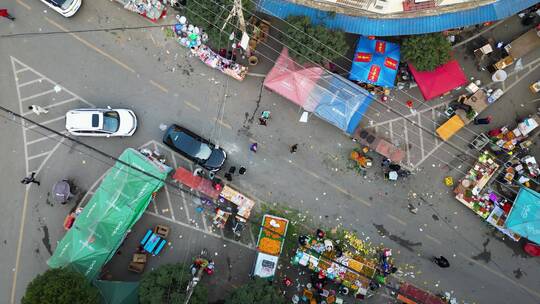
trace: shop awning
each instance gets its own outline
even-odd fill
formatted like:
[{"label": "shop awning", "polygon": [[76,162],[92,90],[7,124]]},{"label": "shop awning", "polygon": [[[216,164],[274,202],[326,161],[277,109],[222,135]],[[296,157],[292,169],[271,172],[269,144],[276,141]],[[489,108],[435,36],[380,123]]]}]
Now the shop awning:
[{"label": "shop awning", "polygon": [[512,231],[526,238],[535,243],[540,244],[540,193],[525,187],[522,187],[518,193],[511,210],[505,222],[506,227]]},{"label": "shop awning", "polygon": [[362,35],[357,44],[349,77],[351,80],[369,83],[376,85],[390,88],[394,86],[394,82],[397,74],[400,58],[400,49],[398,44],[388,42],[380,40],[370,39]]},{"label": "shop awning", "polygon": [[430,100],[440,96],[454,89],[467,83],[467,78],[457,60],[453,60],[439,67],[432,71],[417,71],[412,64],[409,64],[410,70],[425,100]]}]

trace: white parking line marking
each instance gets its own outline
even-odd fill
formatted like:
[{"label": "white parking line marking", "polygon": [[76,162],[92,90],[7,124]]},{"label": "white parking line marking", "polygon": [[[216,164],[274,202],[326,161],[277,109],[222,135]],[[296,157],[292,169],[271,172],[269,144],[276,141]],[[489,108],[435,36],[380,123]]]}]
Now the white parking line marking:
[{"label": "white parking line marking", "polygon": [[425,153],[424,148],[424,143],[422,134],[421,117],[420,113],[418,113],[417,120],[418,118],[419,133],[420,141],[420,145],[421,153],[422,157],[423,157]]},{"label": "white parking line marking", "polygon": [[402,225],[405,226],[407,225],[406,222],[400,219],[393,215],[387,213],[386,215],[393,220]]},{"label": "white parking line marking", "polygon": [[[57,134],[54,134],[46,136],[36,139],[36,140],[29,141],[25,144],[29,145],[40,142],[45,140],[54,138],[60,136]],[[59,133],[61,133],[65,135],[67,134],[67,131],[63,131]]]},{"label": "white parking line marking", "polygon": [[229,129],[232,129],[232,126],[225,122],[220,119],[214,118],[214,121],[217,121],[217,123]]},{"label": "white parking line marking", "polygon": [[29,162],[30,161],[34,159],[42,157],[50,153],[50,151],[48,151],[38,154],[28,157]]},{"label": "white parking line marking", "polygon": [[442,245],[442,242],[434,237],[426,233],[425,234],[426,238],[427,238],[438,244],[438,245]]},{"label": "white parking line marking", "polygon": [[44,17],[45,20],[58,28],[63,31],[67,33],[88,47],[94,50],[110,60],[115,63],[134,74],[136,73],[134,69],[130,67],[116,58],[95,46],[89,42],[83,39],[77,35],[73,33],[70,33],[70,31],[64,27],[50,19],[46,17]]},{"label": "white parking line marking", "polygon": [[186,215],[187,220],[190,221],[191,221],[191,218],[189,213],[188,206],[186,201],[185,192],[183,191],[181,191],[181,195],[184,208]]},{"label": "white parking line marking", "polygon": [[194,230],[198,231],[207,235],[227,241],[252,250],[256,250],[257,249],[252,246],[248,245],[235,240],[230,239],[225,237],[223,237],[212,232],[205,231],[204,229],[182,222],[173,220],[169,218],[159,214],[146,211],[145,213],[159,218],[188,228]]},{"label": "white parking line marking", "polygon": [[16,0],[17,2],[28,10],[31,10],[31,7],[27,4],[20,0]]},{"label": "white parking line marking", "polygon": [[21,102],[24,102],[29,100],[32,99],[45,95],[49,94],[56,91],[53,89],[52,89],[39,93],[33,95],[20,99]]},{"label": "white parking line marking", "polygon": [[184,101],[184,103],[193,109],[197,111],[200,111],[200,108],[196,106],[188,101]]},{"label": "white parking line marking", "polygon": [[[46,106],[44,107],[48,110],[50,110],[52,108],[68,103],[73,101],[78,100],[78,97],[73,97],[66,100],[59,102]],[[28,111],[26,112],[25,112],[21,115],[25,116],[29,115],[33,113],[33,111]]]},{"label": "white parking line marking", "polygon": [[213,230],[209,229],[206,219],[206,218],[204,214],[201,214],[202,218],[202,220],[203,226],[205,231],[207,231],[211,232]]},{"label": "white parking line marking", "polygon": [[171,200],[169,192],[167,185],[164,185],[164,187],[168,204],[169,206],[171,216],[173,220],[175,220],[175,216],[173,206],[172,208]]},{"label": "white parking line marking", "polygon": [[[57,121],[61,120],[65,118],[64,116],[61,116],[44,122],[40,122],[39,125],[44,125]],[[33,129],[38,127],[38,125],[37,124],[33,124],[29,126],[28,125],[27,129]]]},{"label": "white parking line marking", "polygon": [[30,68],[26,66],[26,67],[23,68],[15,71],[15,74],[18,74],[25,71],[30,70]]},{"label": "white parking line marking", "polygon": [[390,138],[391,143],[394,143],[394,139],[393,126],[392,122],[389,122],[389,126]]},{"label": "white parking line marking", "polygon": [[411,152],[408,143],[409,143],[408,134],[407,122],[408,121],[404,120],[404,131],[405,141],[407,156],[407,164],[409,165],[411,164],[410,160],[410,156]]},{"label": "white parking line marking", "polygon": [[[24,70],[25,71],[29,70],[40,78],[47,81],[53,86],[55,86],[59,84],[37,71],[31,68],[16,58],[11,56],[10,57],[10,58],[12,62],[13,69],[15,72],[15,63],[19,65],[25,67],[22,69],[18,71],[20,71]],[[76,97],[84,103],[91,107],[95,107],[95,105],[87,101],[64,87],[62,87],[62,91],[66,92],[71,95]],[[20,85],[17,77],[15,77],[15,81],[17,88],[18,91],[20,91]],[[21,96],[19,93],[19,100],[21,100]],[[21,108],[21,113],[23,112]]]},{"label": "white parking line marking", "polygon": [[31,81],[26,82],[18,85],[20,86],[18,87],[22,87],[38,82],[42,82],[43,80],[42,78],[39,78],[35,79]]}]

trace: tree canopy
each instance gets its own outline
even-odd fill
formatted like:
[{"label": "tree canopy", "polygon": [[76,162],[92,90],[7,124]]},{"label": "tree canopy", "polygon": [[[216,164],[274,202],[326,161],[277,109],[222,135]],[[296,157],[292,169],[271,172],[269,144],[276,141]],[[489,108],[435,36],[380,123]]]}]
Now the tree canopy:
[{"label": "tree canopy", "polygon": [[[163,265],[150,272],[146,272],[142,277],[139,288],[139,300],[141,304],[183,304],[186,296],[186,289],[188,284],[191,279],[191,275],[189,267],[181,263],[169,264]],[[191,304],[207,304],[207,288],[201,281],[195,288],[189,302]]]},{"label": "tree canopy", "polygon": [[289,24],[284,32],[287,34],[282,37],[291,54],[298,63],[302,64],[306,62],[313,62],[321,64],[332,61],[345,55],[349,47],[346,41],[344,32],[338,31],[334,31],[320,25],[312,25],[310,18],[306,16],[291,16],[285,19]]},{"label": "tree canopy", "polygon": [[431,71],[439,66],[448,62],[451,58],[450,54],[451,50],[451,43],[440,33],[434,33],[430,34],[413,36],[406,38],[402,45],[401,49],[404,60],[413,64],[416,69],[420,71]]},{"label": "tree canopy", "polygon": [[[222,48],[228,48],[232,42],[229,41],[230,32],[235,32],[235,41],[239,41],[241,37],[241,32],[239,28],[238,18],[236,16],[231,18],[227,23],[227,25],[223,31],[220,31],[233,6],[234,0],[188,0],[186,6],[185,15],[190,23],[202,28],[208,34],[209,40],[208,44],[215,49]],[[246,23],[251,16],[249,12],[253,11],[253,1],[249,0],[242,1],[244,18]]]},{"label": "tree canopy", "polygon": [[271,283],[264,279],[256,278],[248,283],[233,290],[227,297],[224,304],[244,304],[248,303],[267,304],[284,304],[285,302],[284,298],[280,294],[277,288],[271,285]]},{"label": "tree canopy", "polygon": [[21,301],[22,304],[41,304],[45,303],[66,304],[78,303],[83,304],[97,304],[100,300],[100,296],[98,290],[89,283],[84,275],[74,271],[62,268],[48,269],[45,273],[39,275],[30,282]]}]

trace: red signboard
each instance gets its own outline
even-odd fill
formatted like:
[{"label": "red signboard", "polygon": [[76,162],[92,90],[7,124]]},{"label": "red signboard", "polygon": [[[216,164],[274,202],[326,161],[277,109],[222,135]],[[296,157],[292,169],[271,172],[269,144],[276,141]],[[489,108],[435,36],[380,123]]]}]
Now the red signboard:
[{"label": "red signboard", "polygon": [[359,52],[356,54],[355,61],[358,62],[370,62],[372,58],[372,54],[370,53]]},{"label": "red signboard", "polygon": [[398,61],[393,59],[389,57],[386,57],[384,64],[387,67],[394,70],[397,70],[398,65]]},{"label": "red signboard", "polygon": [[381,53],[379,54],[384,54],[385,52],[386,46],[386,42],[378,40],[377,42],[376,40],[375,48],[376,52]]},{"label": "red signboard", "polygon": [[368,76],[368,80],[372,82],[376,82],[378,79],[381,69],[378,65],[373,65],[370,69]]}]

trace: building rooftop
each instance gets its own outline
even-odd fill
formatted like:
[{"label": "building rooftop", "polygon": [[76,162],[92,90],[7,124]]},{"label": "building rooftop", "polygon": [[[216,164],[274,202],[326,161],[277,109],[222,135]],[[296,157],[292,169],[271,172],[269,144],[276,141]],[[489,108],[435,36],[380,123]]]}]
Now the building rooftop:
[{"label": "building rooftop", "polygon": [[258,0],[257,10],[279,18],[285,18],[292,15],[301,15],[310,17],[314,24],[322,24],[331,29],[338,29],[351,33],[379,36],[393,36],[419,34],[437,32],[504,19],[538,3],[539,0],[402,0],[282,0]]}]

